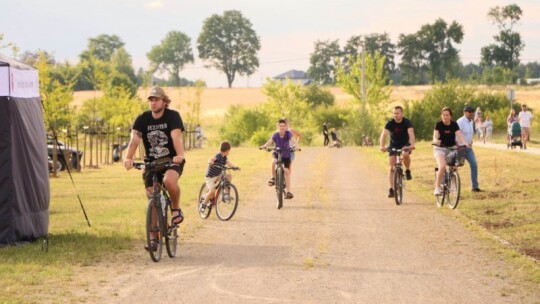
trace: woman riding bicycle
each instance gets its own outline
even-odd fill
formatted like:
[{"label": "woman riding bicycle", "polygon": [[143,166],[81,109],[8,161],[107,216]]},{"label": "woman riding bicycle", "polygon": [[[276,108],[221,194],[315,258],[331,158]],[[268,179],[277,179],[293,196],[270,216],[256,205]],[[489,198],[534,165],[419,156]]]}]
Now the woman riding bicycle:
[{"label": "woman riding bicycle", "polygon": [[[450,108],[446,107],[441,110],[441,121],[439,121],[435,124],[433,136],[434,154],[438,167],[435,185],[434,195],[438,196],[442,193],[440,185],[443,179],[446,168],[446,155],[452,151],[448,148],[456,145],[456,136],[460,143],[465,143],[465,141],[458,126],[457,122],[452,120],[452,112]],[[466,148],[470,145],[466,144]]]},{"label": "woman riding bicycle", "polygon": [[[285,177],[286,189],[286,193],[285,198],[290,199],[295,196],[290,192],[291,188],[290,174],[291,152],[290,154],[291,143],[298,149],[300,149],[300,145],[296,140],[293,135],[288,129],[289,128],[286,119],[278,119],[278,131],[274,133],[270,139],[263,145],[259,148],[267,148],[273,141],[276,148],[280,148],[283,162],[285,167],[284,173]],[[275,168],[278,157],[277,152],[273,152],[272,171],[272,178],[268,182],[268,186],[274,186],[275,182]]]}]

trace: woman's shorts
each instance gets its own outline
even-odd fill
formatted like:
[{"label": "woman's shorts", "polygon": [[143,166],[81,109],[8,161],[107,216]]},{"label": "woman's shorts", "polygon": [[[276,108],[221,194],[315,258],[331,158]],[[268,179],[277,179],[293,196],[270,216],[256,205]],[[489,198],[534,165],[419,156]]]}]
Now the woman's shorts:
[{"label": "woman's shorts", "polygon": [[442,155],[446,157],[451,151],[450,149],[443,147],[434,147],[434,157],[437,158]]}]

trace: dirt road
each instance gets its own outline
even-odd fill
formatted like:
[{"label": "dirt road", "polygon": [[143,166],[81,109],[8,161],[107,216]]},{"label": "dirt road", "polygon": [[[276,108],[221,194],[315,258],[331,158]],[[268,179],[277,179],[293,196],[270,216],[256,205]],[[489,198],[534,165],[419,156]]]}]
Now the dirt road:
[{"label": "dirt road", "polygon": [[79,292],[88,302],[117,303],[278,303],[286,302],[313,303],[536,303],[540,298],[524,287],[516,284],[507,275],[508,267],[499,256],[491,252],[456,221],[436,211],[434,203],[414,198],[413,194],[405,193],[406,204],[397,207],[386,195],[387,188],[385,174],[379,166],[372,165],[357,148],[330,149],[308,148],[298,155],[294,166],[293,187],[294,199],[285,201],[284,209],[277,210],[272,189],[266,186],[267,175],[263,173],[252,178],[260,180],[260,195],[242,198],[244,203],[230,222],[219,222],[213,213],[193,238],[182,241],[178,257],[174,259],[164,258],[159,264],[152,263],[142,250],[125,257],[125,262],[100,266],[96,273],[109,271],[107,277]]}]

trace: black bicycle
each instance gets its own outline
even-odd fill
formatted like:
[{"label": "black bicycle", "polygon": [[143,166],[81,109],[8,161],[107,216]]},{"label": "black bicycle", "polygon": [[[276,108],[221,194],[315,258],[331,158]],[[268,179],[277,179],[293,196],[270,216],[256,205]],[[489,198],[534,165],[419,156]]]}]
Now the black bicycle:
[{"label": "black bicycle", "polygon": [[[450,153],[446,155],[446,169],[442,183],[441,182],[442,191],[441,195],[436,195],[436,203],[438,207],[442,207],[446,201],[449,208],[454,209],[457,207],[460,199],[460,192],[461,186],[460,181],[460,177],[458,173],[458,167],[463,166],[464,164],[464,150],[466,146],[454,146],[450,147],[443,147],[451,151]],[[437,175],[439,168],[435,167],[435,175],[437,178]]]},{"label": "black bicycle", "polygon": [[[284,163],[282,159],[282,150],[278,147],[273,148],[259,148],[265,150],[269,152],[274,150],[278,156],[275,169],[275,184],[274,184],[276,192],[277,198],[277,209],[281,209],[283,206],[283,200],[286,193],[286,187],[285,176],[284,174],[285,170]],[[295,148],[289,148],[289,152],[293,152],[297,151]],[[297,150],[300,151],[300,149]]]},{"label": "black bicycle", "polygon": [[222,171],[219,180],[215,186],[216,192],[214,197],[210,199],[206,206],[202,206],[204,200],[204,196],[207,191],[206,183],[203,183],[200,190],[198,200],[198,208],[200,217],[204,219],[208,218],[214,205],[215,207],[217,216],[221,221],[226,221],[232,218],[236,211],[238,206],[239,196],[237,188],[227,178],[226,172],[229,170],[237,170],[241,169],[237,167],[219,166]]},{"label": "black bicycle", "polygon": [[[176,165],[170,160],[162,163],[150,162],[138,163],[134,163],[133,167],[139,170],[146,169],[147,174],[152,174],[153,188],[153,192],[149,197],[147,208],[146,221],[146,231],[147,247],[151,258],[154,262],[158,262],[161,258],[162,254],[163,243],[165,243],[168,256],[171,258],[175,257],[177,249],[178,233],[178,226],[172,222],[172,215],[173,210],[171,206],[171,202],[166,187],[158,182],[158,173],[166,169]],[[170,224],[167,220],[171,219]]]},{"label": "black bicycle", "polygon": [[402,161],[402,152],[411,150],[407,146],[401,149],[391,148],[386,149],[396,153],[396,162],[393,169],[393,187],[395,194],[394,196],[396,205],[401,205],[403,201],[403,188],[405,187],[404,178],[404,173]]}]

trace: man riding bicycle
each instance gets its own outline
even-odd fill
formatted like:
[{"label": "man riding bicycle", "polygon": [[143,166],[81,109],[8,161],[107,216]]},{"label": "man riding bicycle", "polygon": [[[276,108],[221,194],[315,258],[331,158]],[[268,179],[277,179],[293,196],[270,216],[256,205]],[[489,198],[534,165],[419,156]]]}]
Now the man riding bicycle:
[{"label": "man riding bicycle", "polygon": [[[384,152],[389,151],[389,172],[388,177],[390,188],[389,187],[388,197],[390,198],[394,197],[393,180],[393,172],[396,161],[396,155],[398,153],[387,149],[400,149],[407,147],[402,153],[404,166],[406,167],[405,176],[408,181],[412,179],[410,168],[411,161],[410,156],[411,152],[414,148],[415,138],[413,126],[409,120],[403,116],[403,109],[400,105],[393,108],[393,119],[389,120],[384,127],[380,137],[380,149]],[[390,134],[390,144],[388,148],[386,146],[386,139]]]},{"label": "man riding bicycle", "polygon": [[[131,136],[126,156],[124,160],[124,166],[129,171],[133,166],[133,157],[142,138],[144,146],[146,158],[150,161],[160,162],[169,159],[176,165],[169,167],[158,174],[159,183],[162,181],[170,196],[173,215],[172,222],[177,225],[183,221],[183,214],[179,207],[180,203],[180,188],[178,184],[178,180],[182,174],[185,162],[182,134],[184,127],[182,119],[178,112],[168,108],[171,102],[170,98],[166,95],[163,89],[159,87],[152,87],[147,98],[150,110],[144,112],[137,117],[132,127]],[[153,191],[152,182],[152,176],[145,170],[142,177],[149,197]]]}]

